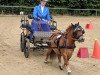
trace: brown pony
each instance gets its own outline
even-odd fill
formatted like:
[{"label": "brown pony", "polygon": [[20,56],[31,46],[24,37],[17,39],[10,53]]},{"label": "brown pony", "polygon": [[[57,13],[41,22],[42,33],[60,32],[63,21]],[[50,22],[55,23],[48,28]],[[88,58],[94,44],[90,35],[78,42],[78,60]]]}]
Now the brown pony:
[{"label": "brown pony", "polygon": [[[75,46],[75,41],[82,42],[84,42],[83,34],[85,33],[84,29],[78,24],[80,23],[78,23],[74,25],[72,24],[68,27],[64,33],[57,33],[52,35],[51,38],[51,42],[48,44],[49,46],[46,57],[45,62],[46,64],[47,62],[49,55],[51,59],[54,59],[57,55],[58,57],[58,61],[59,59],[58,64],[59,62],[59,67],[62,71],[64,67],[65,68],[66,68],[68,72],[68,74],[71,74],[71,70],[69,66],[69,60],[72,56]],[[64,65],[62,67],[61,60],[61,56],[63,56],[64,61]]]}]

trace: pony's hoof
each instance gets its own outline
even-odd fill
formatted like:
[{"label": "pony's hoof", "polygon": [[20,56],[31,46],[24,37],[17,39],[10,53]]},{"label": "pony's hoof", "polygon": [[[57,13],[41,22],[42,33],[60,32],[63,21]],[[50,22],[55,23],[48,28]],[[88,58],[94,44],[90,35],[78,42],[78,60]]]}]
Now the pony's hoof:
[{"label": "pony's hoof", "polygon": [[62,66],[59,66],[60,70],[63,70]]},{"label": "pony's hoof", "polygon": [[45,60],[44,63],[48,63],[49,62]]},{"label": "pony's hoof", "polygon": [[68,72],[68,75],[71,75],[71,72]]}]

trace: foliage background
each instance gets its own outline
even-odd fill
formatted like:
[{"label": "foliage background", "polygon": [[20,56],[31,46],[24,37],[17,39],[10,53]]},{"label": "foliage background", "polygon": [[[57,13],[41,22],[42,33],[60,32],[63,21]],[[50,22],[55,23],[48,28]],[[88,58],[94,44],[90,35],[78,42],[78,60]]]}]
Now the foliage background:
[{"label": "foliage background", "polygon": [[[78,9],[100,9],[100,0],[49,0],[49,2],[47,4],[48,7],[55,8],[57,7],[58,8],[58,7],[63,8]],[[0,0],[0,7],[1,5],[14,6],[26,6],[33,7],[39,4],[40,0]],[[90,11],[92,10],[85,11],[79,10],[80,11],[70,10],[59,10],[61,9],[57,10],[51,10],[52,14],[62,14],[77,15],[87,15],[85,16],[91,15],[95,15],[95,11],[94,10]],[[10,13],[19,14],[20,11],[24,11],[26,14],[32,12],[33,9],[18,8],[0,8],[0,11],[2,11],[2,9],[5,13],[6,14]],[[100,11],[98,11],[98,12],[100,16]]]}]

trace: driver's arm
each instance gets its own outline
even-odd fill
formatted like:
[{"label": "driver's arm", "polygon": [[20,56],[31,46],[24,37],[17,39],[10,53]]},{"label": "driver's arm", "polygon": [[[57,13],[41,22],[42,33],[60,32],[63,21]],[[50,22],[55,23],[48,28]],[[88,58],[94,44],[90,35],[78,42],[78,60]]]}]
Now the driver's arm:
[{"label": "driver's arm", "polygon": [[51,20],[49,9],[48,9],[47,13],[47,17],[46,15],[48,21],[52,21]]},{"label": "driver's arm", "polygon": [[33,16],[35,19],[39,17],[37,15],[38,9],[37,11],[37,7],[38,6],[34,7],[33,14]]}]

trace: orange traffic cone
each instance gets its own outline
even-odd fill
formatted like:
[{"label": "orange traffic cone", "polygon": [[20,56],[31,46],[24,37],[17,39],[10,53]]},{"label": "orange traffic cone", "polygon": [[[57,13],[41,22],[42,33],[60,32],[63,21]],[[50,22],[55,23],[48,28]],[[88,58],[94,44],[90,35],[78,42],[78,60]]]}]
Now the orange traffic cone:
[{"label": "orange traffic cone", "polygon": [[100,59],[100,47],[97,40],[95,40],[94,47],[94,49],[92,57],[98,59]]},{"label": "orange traffic cone", "polygon": [[90,23],[86,25],[86,27],[84,28],[91,30],[95,29],[94,28],[92,22],[90,20]]}]

